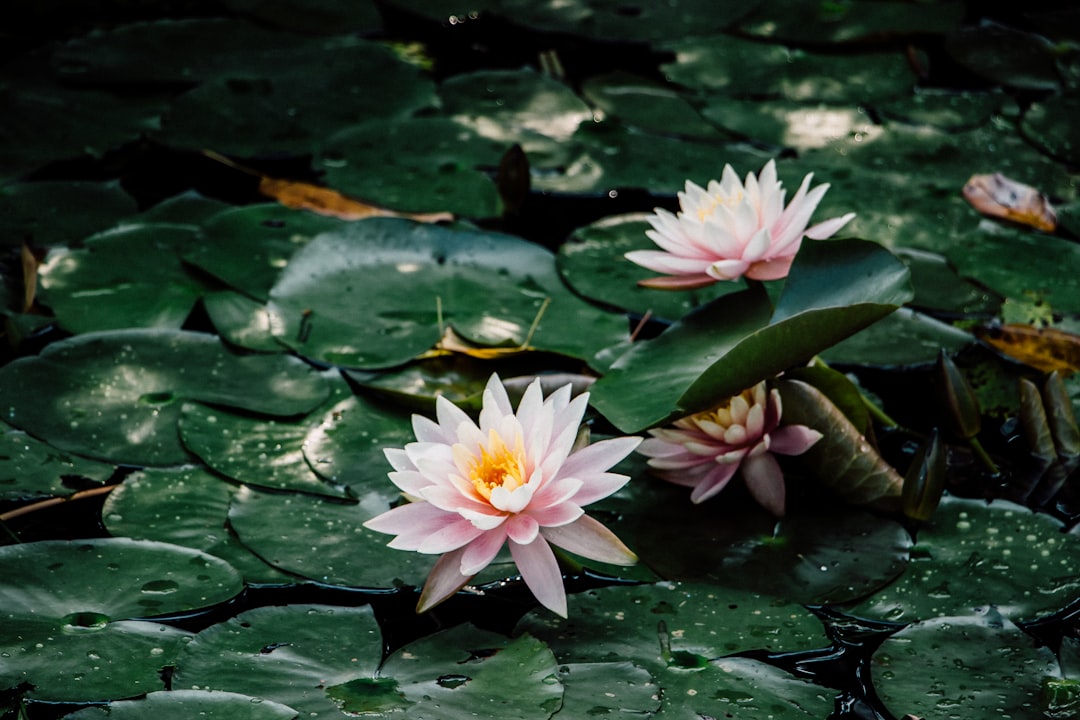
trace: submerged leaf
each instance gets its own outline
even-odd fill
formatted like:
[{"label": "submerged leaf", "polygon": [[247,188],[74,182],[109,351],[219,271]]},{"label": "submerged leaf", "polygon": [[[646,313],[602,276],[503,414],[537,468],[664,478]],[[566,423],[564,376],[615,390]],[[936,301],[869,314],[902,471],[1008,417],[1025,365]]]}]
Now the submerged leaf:
[{"label": "submerged leaf", "polygon": [[805,467],[814,469],[819,481],[849,502],[874,505],[891,509],[896,507],[900,498],[903,479],[877,452],[866,439],[821,391],[802,381],[781,379],[776,385],[781,394],[785,423],[806,425],[822,433],[824,437],[800,458]]}]

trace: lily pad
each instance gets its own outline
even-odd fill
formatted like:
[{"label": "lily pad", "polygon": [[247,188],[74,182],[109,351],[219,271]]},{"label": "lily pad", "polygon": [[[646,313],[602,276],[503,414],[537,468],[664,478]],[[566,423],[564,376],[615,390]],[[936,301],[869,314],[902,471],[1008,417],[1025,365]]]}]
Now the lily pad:
[{"label": "lily pad", "polygon": [[113,462],[140,465],[166,465],[184,463],[190,458],[182,446],[176,426],[183,400],[195,400],[283,417],[309,412],[323,402],[329,393],[325,380],[300,360],[280,355],[238,356],[230,353],[216,337],[190,332],[166,330],[125,330],[83,335],[48,345],[40,355],[16,360],[0,369],[0,407],[6,407],[8,422],[62,450]]},{"label": "lily pad", "polygon": [[363,528],[362,523],[387,510],[399,495],[395,487],[384,478],[360,495],[360,503],[341,503],[306,495],[289,495],[264,493],[248,488],[239,491],[231,504],[228,519],[243,545],[273,567],[292,575],[328,584],[366,588],[384,588],[422,585],[434,561],[434,557],[387,548],[388,537]]},{"label": "lily pad", "polygon": [[1037,147],[1056,158],[1072,163],[1080,162],[1080,143],[1075,126],[1070,120],[1080,108],[1080,97],[1074,94],[1057,94],[1032,104],[1024,114],[1021,120],[1021,130],[1025,137]]},{"label": "lily pad", "polygon": [[909,93],[915,79],[901,52],[834,54],[808,51],[726,35],[687,38],[664,44],[664,49],[675,52],[675,62],[665,64],[661,68],[669,80],[692,89],[722,93],[734,97],[762,99],[773,98],[800,102],[849,103],[864,103]]},{"label": "lily pad", "polygon": [[790,147],[799,152],[854,141],[861,142],[866,136],[880,133],[881,129],[875,126],[863,107],[799,103],[783,100],[740,100],[722,96],[709,99],[702,109],[703,115],[728,131],[756,142],[768,143],[778,147]]},{"label": "lily pad", "polygon": [[[749,291],[719,298],[686,316],[655,339],[635,344],[593,387],[592,402],[599,411],[624,432],[634,432],[686,414],[708,409],[717,403],[812,356],[884,316],[910,298],[906,269],[896,258],[875,244],[858,241],[807,241],[799,251],[774,312],[764,291]],[[635,391],[643,386],[652,389],[646,398]]]},{"label": "lily pad", "polygon": [[274,336],[272,324],[276,317],[269,312],[264,304],[238,292],[228,291],[219,291],[205,294],[202,299],[203,307],[215,329],[226,343],[236,347],[260,352],[275,353],[285,352],[286,348]]},{"label": "lily pad", "polygon": [[342,482],[328,482],[314,472],[305,459],[304,448],[309,437],[318,426],[318,418],[307,416],[299,420],[253,418],[196,403],[183,403],[178,425],[184,446],[216,471],[234,480],[256,487],[342,498],[348,494]]},{"label": "lily pad", "polygon": [[274,203],[231,208],[216,214],[202,223],[202,236],[199,242],[185,248],[183,259],[217,278],[230,287],[260,301],[265,301],[273,284],[294,253],[319,234],[341,230],[348,222],[341,219],[293,209]]},{"label": "lily pad", "polygon": [[[392,681],[400,699],[395,707],[382,706],[376,717],[394,717],[404,709],[404,717],[415,720],[437,717],[441,720],[456,720],[480,716],[532,720],[545,720],[563,705],[563,690],[555,657],[544,643],[527,635],[512,639],[464,625],[414,642],[390,656],[380,669],[376,682]],[[328,689],[329,694],[340,697],[343,712],[352,716],[364,710],[364,699],[370,695],[371,680]]]},{"label": "lily pad", "polygon": [[624,319],[589,305],[570,292],[559,279],[550,251],[510,235],[437,227],[397,219],[377,218],[355,223],[339,234],[323,234],[294,256],[271,293],[270,308],[281,320],[278,339],[306,356],[337,365],[373,369],[400,365],[433,347],[441,338],[442,323],[476,344],[513,347],[524,343],[535,323],[530,347],[585,358],[628,334]]},{"label": "lily pad", "polygon": [[173,685],[182,689],[226,691],[245,694],[283,704],[298,711],[300,716],[345,717],[333,699],[332,688],[347,682],[372,677],[382,658],[382,638],[370,606],[354,608],[296,604],[285,607],[264,607],[244,612],[229,620],[200,632],[177,657]]},{"label": "lily pad", "polygon": [[825,43],[843,43],[869,39],[902,38],[914,35],[942,34],[958,27],[965,15],[965,3],[948,0],[924,3],[905,0],[885,0],[870,2],[807,2],[803,0],[763,0],[755,11],[737,26],[739,30],[752,36],[792,42]]},{"label": "lily pad", "polygon": [[53,496],[64,496],[88,487],[99,486],[109,479],[115,470],[114,466],[79,457],[59,450],[20,431],[9,428],[0,435],[0,501],[24,501]]},{"label": "lily pad", "polygon": [[147,469],[128,476],[121,485],[110,493],[101,511],[102,521],[111,534],[135,539],[165,542],[202,551],[223,559],[239,571],[246,583],[285,583],[295,581],[293,577],[275,570],[247,550],[227,528],[228,506],[237,489],[201,467]]},{"label": "lily pad", "polygon": [[705,139],[728,139],[713,125],[704,120],[701,115],[687,100],[669,87],[628,73],[616,72],[586,79],[581,92],[592,104],[606,115],[614,118],[625,125],[656,134]]},{"label": "lily pad", "polygon": [[13,247],[24,241],[33,247],[48,247],[61,244],[68,245],[111,227],[121,218],[135,214],[137,207],[134,199],[124,191],[119,182],[47,181],[6,185],[0,189],[0,237],[5,245]]},{"label": "lily pad", "polygon": [[113,702],[104,707],[90,707],[65,716],[65,720],[141,720],[148,717],[197,718],[208,720],[291,720],[297,717],[297,711],[287,706],[261,698],[235,693],[177,689],[179,690],[150,692],[142,699]]},{"label": "lily pad", "polygon": [[576,230],[558,250],[557,263],[562,278],[579,294],[596,302],[643,314],[650,311],[658,318],[676,320],[694,308],[718,297],[744,289],[742,283],[718,283],[703,289],[688,291],[655,290],[638,286],[638,281],[656,274],[627,260],[623,255],[632,250],[655,249],[655,244],[644,234],[649,227],[646,213],[608,217]]},{"label": "lily pad", "polygon": [[950,352],[956,352],[976,342],[971,334],[922,313],[906,308],[900,308],[896,312],[877,321],[868,327],[824,350],[820,356],[830,363],[901,367],[933,363],[942,348]]},{"label": "lily pad", "polygon": [[907,570],[894,584],[851,609],[856,616],[893,621],[910,621],[964,613],[975,607],[996,606],[1002,614],[1014,621],[1046,615],[1066,606],[1080,594],[1080,569],[1075,536],[1062,533],[1059,521],[1000,499],[991,504],[945,496],[931,521],[920,529]]},{"label": "lily pad", "polygon": [[424,117],[398,120],[392,123],[378,121],[352,125],[325,139],[315,163],[324,170],[326,184],[342,192],[392,210],[414,212],[448,212],[469,217],[484,218],[498,216],[502,209],[495,184],[485,169],[494,169],[510,144],[485,137],[459,122],[441,117]]},{"label": "lily pad", "polygon": [[1052,652],[1047,647],[1036,647],[1033,639],[991,608],[973,614],[934,618],[910,625],[884,641],[871,659],[874,687],[887,708],[894,714],[905,713],[927,718],[967,716],[984,718],[1035,717],[1040,716],[1038,700],[1044,679],[1059,677],[1057,663]]},{"label": "lily pad", "polygon": [[74,333],[81,333],[137,327],[180,328],[207,284],[187,271],[180,260],[180,253],[195,242],[198,228],[186,225],[136,224],[122,226],[86,239],[83,247],[74,250],[58,249],[53,251],[41,269],[42,301],[52,309],[62,327]]},{"label": "lily pad", "polygon": [[556,715],[567,718],[631,713],[655,713],[660,707],[659,689],[649,672],[627,661],[599,663],[559,663],[559,679],[564,689],[562,706]]},{"label": "lily pad", "polygon": [[969,70],[993,82],[1018,88],[1038,91],[1057,90],[1060,86],[1060,79],[1055,60],[1055,48],[1049,40],[1038,35],[994,23],[984,23],[979,25],[960,28],[946,36],[944,47],[951,57]]},{"label": "lily pad", "polygon": [[162,671],[172,664],[183,643],[191,639],[191,633],[157,623],[136,621],[101,621],[97,613],[75,613],[70,624],[27,616],[12,620],[7,616],[0,631],[0,688],[10,690],[23,683],[30,683],[33,688],[25,692],[28,699],[49,702],[99,702],[139,696],[148,692],[164,690]]}]

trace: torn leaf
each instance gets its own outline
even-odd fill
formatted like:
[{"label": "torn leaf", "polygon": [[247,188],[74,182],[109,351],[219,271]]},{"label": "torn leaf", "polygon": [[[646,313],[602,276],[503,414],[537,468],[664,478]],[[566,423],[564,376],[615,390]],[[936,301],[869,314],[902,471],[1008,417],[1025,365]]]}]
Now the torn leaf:
[{"label": "torn leaf", "polygon": [[968,180],[963,189],[963,196],[974,208],[985,215],[1007,220],[1029,226],[1045,232],[1054,232],[1057,226],[1056,212],[1045,196],[1035,188],[1011,179],[999,173],[974,175]]}]

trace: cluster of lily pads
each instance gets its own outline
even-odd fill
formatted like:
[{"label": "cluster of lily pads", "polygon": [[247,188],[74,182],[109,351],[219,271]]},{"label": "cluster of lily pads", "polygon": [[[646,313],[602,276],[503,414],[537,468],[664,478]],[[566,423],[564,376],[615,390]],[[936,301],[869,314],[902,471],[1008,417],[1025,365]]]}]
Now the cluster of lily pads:
[{"label": "cluster of lily pads", "polygon": [[[730,11],[684,0],[667,6],[564,2],[559,11],[513,0],[460,3],[253,3],[230,0],[228,17],[133,18],[79,28],[86,11],[71,7],[72,36],[33,46],[0,67],[6,126],[0,151],[0,224],[11,261],[3,270],[7,362],[0,368],[0,715],[6,718],[203,717],[690,717],[1070,717],[1080,702],[1077,608],[1080,586],[1072,475],[1076,465],[1075,379],[1005,357],[979,341],[1001,323],[1074,333],[1080,312],[1075,129],[1066,119],[1077,98],[1076,12],[1034,14],[1025,28],[965,23],[964,3],[760,1]],[[493,372],[517,402],[531,382],[590,394],[581,439],[646,434],[768,381],[783,400],[783,420],[822,434],[809,452],[783,460],[789,502],[782,519],[756,505],[739,483],[696,505],[634,454],[612,468],[630,481],[586,509],[640,558],[632,567],[560,552],[566,619],[534,603],[509,552],[500,554],[439,608],[413,614],[435,557],[395,549],[365,524],[404,502],[383,452],[415,441],[413,414],[434,418],[440,396],[475,415]],[[647,234],[654,205],[671,209],[687,178],[703,185],[726,165],[755,174],[771,159],[788,188],[809,173],[831,186],[814,217],[856,215],[834,239],[803,241],[786,277],[675,290],[642,287],[654,274],[625,258],[656,247]],[[971,175],[996,172],[1036,187],[1056,205],[1057,227],[1041,231],[981,216],[960,194]],[[344,219],[323,205],[258,197],[285,172],[365,201],[368,212],[423,216]],[[57,508],[78,508],[93,521],[66,527]],[[606,46],[619,67],[589,65]],[[966,88],[944,87],[951,71]]]}]

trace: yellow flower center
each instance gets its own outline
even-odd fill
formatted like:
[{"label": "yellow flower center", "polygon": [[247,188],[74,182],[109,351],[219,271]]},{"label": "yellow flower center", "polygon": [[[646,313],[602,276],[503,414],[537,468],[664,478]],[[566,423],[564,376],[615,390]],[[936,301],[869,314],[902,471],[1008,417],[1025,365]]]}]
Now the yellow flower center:
[{"label": "yellow flower center", "polygon": [[479,456],[473,459],[470,475],[470,479],[479,494],[489,500],[493,489],[504,486],[509,492],[526,483],[526,470],[525,453],[521,439],[517,438],[514,449],[509,448],[501,437],[495,430],[490,430],[488,448],[481,445]]},{"label": "yellow flower center", "polygon": [[743,190],[740,189],[731,195],[717,194],[710,196],[711,203],[703,204],[698,210],[699,220],[703,222],[715,213],[718,208],[722,206],[732,208],[742,202],[744,195]]}]

